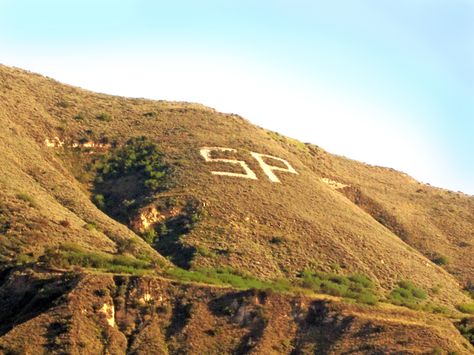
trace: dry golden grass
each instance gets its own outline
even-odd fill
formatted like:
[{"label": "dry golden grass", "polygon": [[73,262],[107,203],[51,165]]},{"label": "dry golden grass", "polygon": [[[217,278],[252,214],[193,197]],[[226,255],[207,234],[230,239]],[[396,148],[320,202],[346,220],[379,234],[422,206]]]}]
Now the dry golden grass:
[{"label": "dry golden grass", "polygon": [[[157,144],[174,170],[174,187],[154,197],[157,205],[170,198],[198,200],[206,213],[190,232],[178,240],[180,247],[198,251],[188,260],[192,269],[227,266],[263,279],[293,278],[303,270],[336,271],[342,274],[363,273],[373,279],[381,296],[388,295],[399,280],[410,280],[428,292],[430,302],[445,306],[454,312],[456,305],[471,302],[461,289],[473,282],[474,270],[474,197],[422,185],[402,173],[389,169],[371,166],[327,153],[323,149],[266,131],[233,114],[223,114],[198,104],[130,99],[93,93],[66,85],[21,70],[0,66],[0,256],[5,264],[17,262],[20,255],[23,261],[34,261],[48,250],[71,242],[89,251],[145,257],[166,268],[170,263],[125,225],[119,223],[97,209],[91,201],[93,172],[87,170],[88,164],[103,153],[102,149],[72,148],[73,143],[104,140],[119,146],[132,137],[145,136]],[[209,171],[233,169],[227,164],[206,163],[199,153],[199,147],[216,146],[235,148],[234,158],[244,160],[257,175],[258,181],[212,175]],[[274,334],[297,332],[297,324],[287,324],[275,314],[275,329],[268,333],[258,324],[249,331],[260,333],[262,349],[277,352],[300,346],[305,352],[307,342],[318,343],[318,339],[306,340],[318,331],[312,328],[299,329],[298,340],[278,344]],[[277,173],[282,184],[271,183],[251,156],[250,150],[286,159],[300,174]],[[222,343],[226,350],[239,345],[231,342],[233,335],[243,336],[243,330],[227,324],[223,336],[230,337]],[[342,334],[340,339],[325,339],[336,351],[358,346]],[[197,331],[188,339],[202,339],[203,348],[216,350],[220,340],[204,339]],[[181,340],[163,334],[156,339],[158,346],[165,341],[172,350]],[[207,320],[206,306],[197,303],[201,322],[218,322],[219,318]],[[350,186],[337,190],[323,182],[323,177]],[[56,138],[65,143],[62,147],[47,147],[44,140]],[[442,255],[450,261],[441,267],[429,260]],[[429,344],[417,335],[415,347]],[[373,345],[382,349],[384,334]],[[117,334],[120,339],[114,346],[121,347],[126,340]],[[419,334],[435,334],[423,327]],[[440,335],[435,335],[440,342],[450,342]],[[400,311],[398,307],[394,312],[395,323]],[[401,322],[386,329],[396,330]],[[407,334],[406,349],[411,338]],[[88,321],[94,330],[93,320]],[[273,317],[273,307],[268,310]],[[144,332],[143,339],[150,339]],[[102,346],[98,343],[90,349]]]}]

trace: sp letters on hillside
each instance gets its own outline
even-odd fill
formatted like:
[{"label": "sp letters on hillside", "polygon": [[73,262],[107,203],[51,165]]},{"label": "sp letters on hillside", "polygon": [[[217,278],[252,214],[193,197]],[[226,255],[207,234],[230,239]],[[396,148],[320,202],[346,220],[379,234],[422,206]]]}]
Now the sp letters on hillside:
[{"label": "sp letters on hillside", "polygon": [[[211,163],[224,163],[238,166],[242,169],[242,173],[223,171],[218,171],[214,170],[209,173],[216,175],[242,178],[254,180],[258,180],[258,178],[254,171],[250,168],[246,161],[226,158],[216,158],[212,156],[214,152],[228,153],[237,152],[237,149],[222,147],[200,147],[200,153],[206,162]],[[250,158],[255,159],[264,173],[272,183],[281,183],[280,179],[276,176],[275,171],[293,174],[299,174],[286,160],[270,155],[254,152],[250,152]],[[273,160],[276,161],[285,166],[285,167],[272,165],[268,162]]]},{"label": "sp letters on hillside", "polygon": [[[200,153],[206,162],[211,163],[229,164],[237,167],[241,169],[242,173],[234,172],[213,170],[209,172],[214,175],[242,178],[253,180],[258,180],[256,173],[250,168],[246,161],[242,160],[226,158],[219,158],[213,157],[213,153],[219,153],[223,154],[236,153],[237,149],[225,147],[200,147]],[[281,158],[266,154],[254,152],[249,152],[249,160],[254,158],[263,172],[272,183],[282,183],[274,172],[295,174],[298,175],[298,173],[289,162]],[[59,148],[67,146],[73,148],[93,148],[101,150],[108,150],[111,146],[111,144],[91,141],[79,142],[73,142],[69,144],[57,137],[52,139],[46,139],[44,142],[47,147],[54,148]],[[280,165],[274,165],[269,162],[274,161]]]}]

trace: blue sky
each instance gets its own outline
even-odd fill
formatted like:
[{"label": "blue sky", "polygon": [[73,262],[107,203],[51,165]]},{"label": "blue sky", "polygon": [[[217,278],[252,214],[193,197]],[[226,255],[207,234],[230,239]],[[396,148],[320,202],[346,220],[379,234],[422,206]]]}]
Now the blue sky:
[{"label": "blue sky", "polygon": [[0,0],[0,63],[29,69],[71,84],[97,91],[128,96],[201,102],[222,111],[238,113],[259,125],[305,141],[317,144],[331,152],[374,164],[394,167],[430,184],[474,194],[474,2],[469,0],[359,0],[305,1],[301,0],[247,1],[153,1],[149,0],[121,1],[51,1]]}]

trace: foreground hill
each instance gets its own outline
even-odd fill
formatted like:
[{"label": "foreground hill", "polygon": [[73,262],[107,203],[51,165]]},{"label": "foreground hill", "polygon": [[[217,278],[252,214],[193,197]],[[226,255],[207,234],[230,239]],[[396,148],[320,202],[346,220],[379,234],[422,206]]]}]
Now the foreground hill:
[{"label": "foreground hill", "polygon": [[[142,277],[89,275],[61,281],[73,289],[64,300],[43,306],[41,313],[22,312],[23,321],[0,338],[0,348],[7,353],[59,353],[164,354],[168,353],[213,354],[233,353],[282,354],[287,353],[306,354],[418,354],[443,353],[442,348],[458,354],[469,354],[473,349],[447,318],[436,315],[424,314],[387,305],[377,308],[345,303],[327,296],[314,297],[276,294],[265,291],[242,291],[191,284],[173,283],[162,279]],[[10,291],[7,301],[14,310],[15,299],[19,299],[39,281],[35,274],[26,274],[2,289]],[[49,280],[48,286],[55,281]]]},{"label": "foreground hill", "polygon": [[[474,282],[474,197],[422,185],[405,174],[335,156],[314,145],[304,144],[255,126],[236,115],[223,114],[200,105],[107,96],[60,84],[48,78],[0,65],[0,191],[0,253],[4,267],[2,309],[15,309],[15,314],[4,313],[0,344],[5,351],[19,349],[32,353],[47,351],[97,352],[105,346],[110,353],[150,353],[149,344],[172,353],[235,352],[315,352],[341,353],[351,349],[360,353],[400,351],[421,352],[436,348],[467,353],[473,350],[449,321],[462,316],[457,309],[468,310],[472,301],[466,293]],[[385,304],[367,306],[350,304],[348,300],[372,304],[385,301],[418,309],[418,313]],[[277,294],[236,291],[227,286],[276,289]],[[30,303],[32,296],[58,282],[57,292]],[[34,329],[38,339],[27,348],[22,336]],[[313,294],[326,293],[347,298],[330,300]],[[90,342],[84,340],[97,332],[103,335]],[[184,281],[205,282],[214,286],[188,284]],[[67,316],[68,324],[56,324]],[[17,292],[18,298],[6,297]]]}]

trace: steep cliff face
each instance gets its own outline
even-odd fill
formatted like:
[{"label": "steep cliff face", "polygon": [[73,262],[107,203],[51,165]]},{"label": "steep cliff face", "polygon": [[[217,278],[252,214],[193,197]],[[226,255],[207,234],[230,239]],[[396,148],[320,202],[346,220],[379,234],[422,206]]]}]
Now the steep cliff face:
[{"label": "steep cliff face", "polygon": [[[393,306],[381,309],[345,304],[329,296],[311,297],[276,294],[265,291],[242,291],[191,284],[180,284],[157,278],[104,275],[83,275],[74,281],[75,287],[59,297],[39,314],[32,313],[1,320],[14,328],[0,337],[0,348],[4,353],[15,352],[36,354],[45,353],[65,353],[156,354],[179,353],[199,354],[208,353],[266,354],[275,353],[323,354],[361,353],[396,353],[425,354],[440,350],[468,355],[473,349],[449,321],[439,316],[430,316]],[[31,273],[10,276],[0,291],[13,308],[20,306],[29,292],[20,288],[20,284],[37,282],[44,276]],[[54,282],[63,282],[53,276]]]}]

